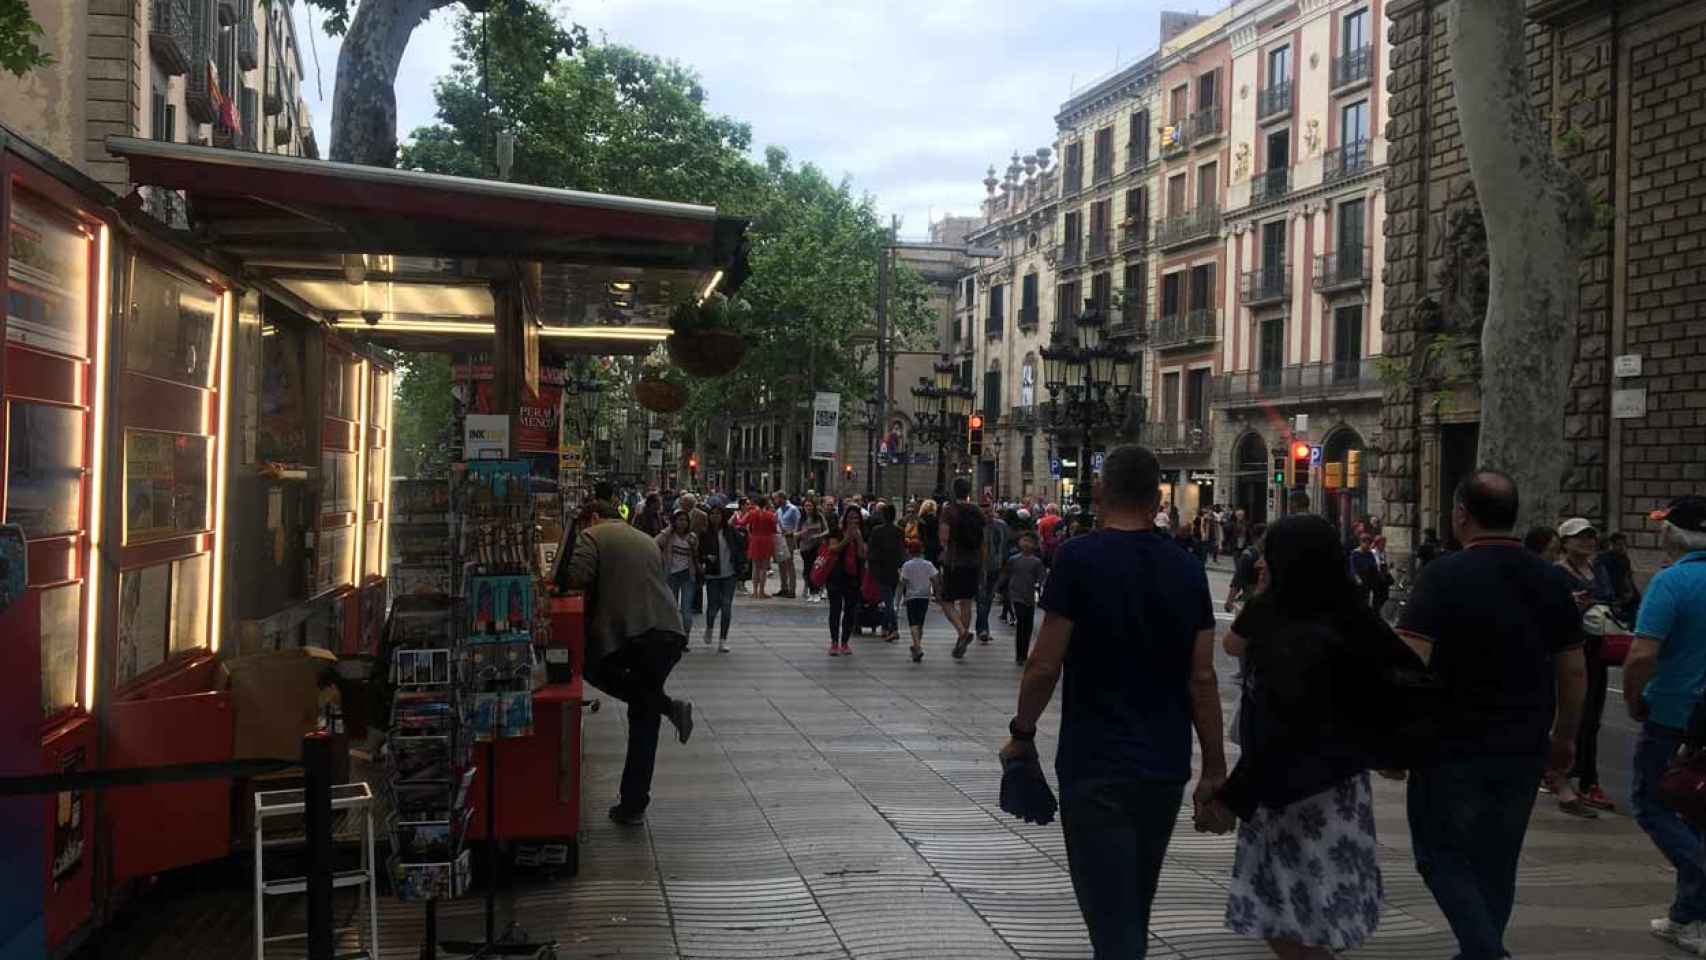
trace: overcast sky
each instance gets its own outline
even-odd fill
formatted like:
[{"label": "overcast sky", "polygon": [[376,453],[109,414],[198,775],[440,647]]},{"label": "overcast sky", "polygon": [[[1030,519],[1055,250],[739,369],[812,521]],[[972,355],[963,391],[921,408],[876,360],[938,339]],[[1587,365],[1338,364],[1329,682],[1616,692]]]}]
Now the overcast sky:
[{"label": "overcast sky", "polygon": [[[1071,92],[1155,50],[1161,4],[1147,0],[802,0],[579,0],[563,8],[566,18],[584,25],[593,36],[684,62],[701,73],[711,109],[751,123],[756,153],[773,143],[874,195],[881,213],[901,215],[903,236],[923,237],[932,218],[977,213],[988,164],[1004,169],[1013,151],[1028,152],[1053,142],[1055,112]],[[415,32],[397,79],[400,137],[434,120],[433,84],[451,63],[452,32],[456,7],[435,17]],[[306,43],[310,7],[295,5],[308,79],[303,84],[323,151],[330,141],[328,133],[338,43],[318,32]],[[1167,8],[1210,10],[1219,0],[1172,0]]]}]

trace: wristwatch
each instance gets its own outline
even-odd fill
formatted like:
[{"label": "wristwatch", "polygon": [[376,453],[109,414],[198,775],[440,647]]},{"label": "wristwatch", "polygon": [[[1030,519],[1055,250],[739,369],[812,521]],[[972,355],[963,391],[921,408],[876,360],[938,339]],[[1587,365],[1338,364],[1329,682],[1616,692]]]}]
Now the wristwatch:
[{"label": "wristwatch", "polygon": [[1017,717],[1015,716],[1009,721],[1009,734],[1015,740],[1027,742],[1034,740],[1036,732],[1035,726],[1028,730],[1024,730],[1019,726]]}]

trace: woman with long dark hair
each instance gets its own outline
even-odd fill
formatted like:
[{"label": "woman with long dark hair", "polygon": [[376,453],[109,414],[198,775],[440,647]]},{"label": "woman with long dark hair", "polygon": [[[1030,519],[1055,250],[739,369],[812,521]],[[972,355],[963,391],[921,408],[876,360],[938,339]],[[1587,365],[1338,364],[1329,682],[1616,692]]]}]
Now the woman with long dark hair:
[{"label": "woman with long dark hair", "polygon": [[802,557],[806,600],[811,603],[823,600],[821,589],[811,582],[811,573],[822,541],[829,528],[829,523],[816,498],[806,497],[801,506],[802,513],[798,534],[798,540]]},{"label": "woman with long dark hair", "polygon": [[937,515],[938,506],[935,500],[927,499],[920,503],[917,520],[918,539],[923,543],[923,555],[926,560],[939,567],[941,563],[942,546]]},{"label": "woman with long dark hair", "polygon": [[708,512],[706,530],[696,541],[697,561],[705,592],[704,608],[705,622],[703,641],[706,646],[710,645],[713,628],[721,615],[718,652],[728,653],[727,641],[736,586],[746,561],[746,543],[744,535],[730,523],[730,507],[719,505]]},{"label": "woman with long dark hair", "polygon": [[1359,599],[1336,528],[1319,516],[1287,516],[1267,530],[1263,549],[1268,585],[1247,604],[1225,639],[1226,650],[1245,661],[1238,725],[1243,752],[1218,799],[1241,819],[1225,922],[1235,932],[1264,939],[1281,960],[1320,960],[1354,948],[1373,934],[1379,922],[1383,889],[1378,863],[1369,769],[1389,763],[1400,751],[1392,736],[1398,708],[1390,702],[1394,676],[1425,668],[1383,620]]},{"label": "woman with long dark hair", "polygon": [[829,599],[830,656],[851,655],[850,638],[856,626],[858,613],[862,601],[861,590],[868,554],[863,532],[863,518],[858,506],[848,506],[842,515],[839,527],[829,533],[820,549],[830,552],[833,564],[826,583]]}]

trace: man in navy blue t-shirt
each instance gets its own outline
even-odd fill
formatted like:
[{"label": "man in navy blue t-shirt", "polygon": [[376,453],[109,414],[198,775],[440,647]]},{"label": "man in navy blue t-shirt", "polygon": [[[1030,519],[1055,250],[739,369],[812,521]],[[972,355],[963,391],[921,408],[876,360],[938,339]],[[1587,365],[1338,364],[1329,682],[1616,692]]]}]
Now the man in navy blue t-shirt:
[{"label": "man in navy blue t-shirt", "polygon": [[1199,828],[1230,830],[1202,812],[1226,776],[1220,701],[1213,664],[1214,624],[1212,602],[1203,567],[1154,529],[1159,498],[1159,466],[1151,451],[1126,445],[1107,454],[1097,495],[1103,528],[1059,545],[1040,605],[1046,615],[1029,658],[1003,758],[1034,750],[1035,727],[1063,672],[1062,720],[1056,762],[1070,874],[1097,958],[1144,958],[1151,901],[1191,769],[1192,728],[1202,745],[1203,767],[1196,794]]}]

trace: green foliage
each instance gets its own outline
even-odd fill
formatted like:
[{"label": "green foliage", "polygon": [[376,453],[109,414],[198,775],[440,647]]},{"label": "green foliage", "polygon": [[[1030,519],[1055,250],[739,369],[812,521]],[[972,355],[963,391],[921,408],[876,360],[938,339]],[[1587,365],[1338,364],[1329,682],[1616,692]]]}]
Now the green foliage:
[{"label": "green foliage", "polygon": [[[719,308],[712,320],[745,336],[750,347],[742,367],[729,377],[690,382],[691,400],[677,422],[686,431],[707,426],[714,417],[764,404],[807,403],[812,389],[838,391],[853,402],[869,394],[875,384],[870,341],[854,347],[855,331],[871,327],[875,316],[877,262],[887,235],[869,196],[855,196],[847,182],[833,182],[813,165],[795,165],[781,147],[767,147],[762,164],[752,161],[750,126],[706,109],[706,93],[691,68],[613,44],[580,47],[575,37],[552,36],[556,21],[548,7],[534,0],[518,0],[488,13],[485,58],[481,58],[480,18],[465,15],[460,22],[456,62],[437,86],[438,124],[416,130],[402,152],[403,166],[442,173],[490,176],[492,131],[506,128],[517,136],[511,179],[538,185],[714,205],[726,214],[750,217],[751,277],[740,290],[743,307]],[[932,326],[925,284],[913,270],[896,269],[891,298],[891,331],[899,343],[921,335]]]},{"label": "green foliage", "polygon": [[32,69],[54,63],[53,58],[37,44],[37,39],[44,35],[44,30],[33,18],[26,0],[0,0],[0,68],[16,76],[22,77]]},{"label": "green foliage", "polygon": [[398,358],[393,430],[393,474],[399,477],[432,477],[446,475],[448,463],[459,454],[452,431],[451,360],[448,354],[402,354]]},{"label": "green foliage", "polygon": [[747,155],[751,135],[749,126],[706,110],[698,77],[690,68],[615,45],[587,46],[581,27],[560,28],[550,8],[533,0],[523,0],[480,16],[464,15],[458,24],[457,60],[436,88],[439,123],[415,130],[402,151],[403,167],[470,176],[494,176],[493,146],[496,130],[510,130],[516,139],[511,179],[536,185],[689,202],[729,204],[757,180]]}]

